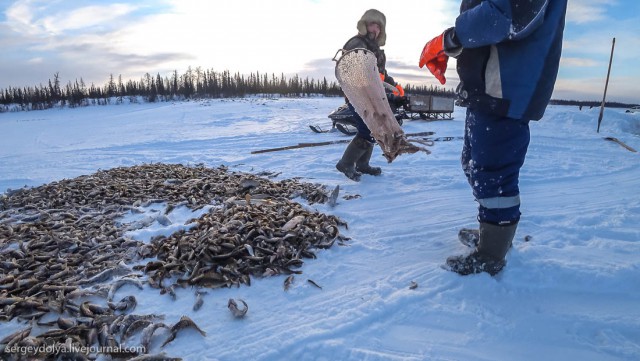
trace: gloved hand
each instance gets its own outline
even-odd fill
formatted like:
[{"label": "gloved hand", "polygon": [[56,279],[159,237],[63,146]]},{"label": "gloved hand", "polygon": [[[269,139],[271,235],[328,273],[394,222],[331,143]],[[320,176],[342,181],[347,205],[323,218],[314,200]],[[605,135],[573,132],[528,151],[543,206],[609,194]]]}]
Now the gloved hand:
[{"label": "gloved hand", "polygon": [[405,96],[397,96],[396,99],[396,105],[399,107],[403,106],[407,104],[408,104],[408,98]]},{"label": "gloved hand", "polygon": [[408,103],[408,100],[406,96],[402,96],[391,93],[386,93],[387,97],[390,104],[394,105],[396,107],[400,107]]},{"label": "gloved hand", "polygon": [[396,87],[396,91],[393,92],[394,95],[404,96],[405,94],[403,87],[399,84],[398,84],[394,87]]},{"label": "gloved hand", "polygon": [[420,58],[419,65],[420,69],[426,65],[429,71],[444,85],[446,81],[444,74],[445,73],[449,56],[445,54],[443,46],[445,31],[443,33],[429,41],[424,47]]}]

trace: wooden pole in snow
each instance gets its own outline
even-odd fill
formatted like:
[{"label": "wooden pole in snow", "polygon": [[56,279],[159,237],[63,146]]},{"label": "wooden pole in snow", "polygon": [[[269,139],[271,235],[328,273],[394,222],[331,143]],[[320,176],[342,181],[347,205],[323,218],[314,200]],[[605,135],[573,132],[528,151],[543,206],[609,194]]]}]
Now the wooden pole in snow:
[{"label": "wooden pole in snow", "polygon": [[597,129],[597,133],[599,133],[600,126],[603,116],[605,101],[607,90],[609,79],[612,61],[614,51],[615,43],[615,38],[613,38],[610,58],[607,75],[604,92],[603,99],[601,105],[598,121]]},{"label": "wooden pole in snow", "polygon": [[[293,145],[275,148],[264,149],[260,150],[252,151],[251,154],[256,154],[286,150],[323,146],[335,144],[348,143],[352,140],[350,139],[344,139],[342,140],[337,140],[321,142],[313,143],[298,143],[297,145]],[[425,132],[411,133],[406,133],[405,136],[410,137],[430,136],[436,133],[430,131]],[[431,139],[429,140],[438,141],[447,141],[457,139],[456,137],[438,137],[440,138]]]}]

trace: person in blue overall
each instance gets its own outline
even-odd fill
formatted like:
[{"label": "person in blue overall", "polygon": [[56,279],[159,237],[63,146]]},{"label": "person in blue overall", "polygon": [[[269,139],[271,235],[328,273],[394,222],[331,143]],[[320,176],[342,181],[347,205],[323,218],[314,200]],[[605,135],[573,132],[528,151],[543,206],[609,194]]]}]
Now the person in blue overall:
[{"label": "person in blue overall", "polygon": [[[355,126],[358,131],[345,150],[340,160],[335,167],[353,181],[359,181],[362,173],[376,176],[381,174],[381,168],[370,166],[369,162],[372,155],[375,141],[370,131],[362,119],[356,112],[351,103],[346,99],[348,107],[355,115]],[[376,56],[378,69],[381,74],[383,81],[397,87],[399,86],[392,77],[388,75],[385,67],[386,63],[386,57],[384,51],[380,47],[384,46],[386,41],[386,18],[383,13],[375,9],[368,9],[357,23],[358,34],[349,39],[341,49],[350,50],[361,48],[369,50]],[[386,94],[390,102],[401,103],[407,99],[401,96],[396,97],[392,93]]]},{"label": "person in blue overall", "polygon": [[493,276],[500,272],[506,264],[505,257],[512,243],[520,217],[519,172],[524,162],[530,140],[529,121],[541,119],[551,97],[558,72],[567,4],[567,0],[463,0],[454,27],[449,28],[426,44],[421,55],[419,65],[424,66],[443,84],[446,80],[444,75],[449,57],[456,57],[460,83],[457,90],[460,105],[467,107],[461,161],[463,170],[479,205],[478,212],[479,230],[461,230],[460,237],[466,235],[470,245],[476,248],[468,255],[449,257],[446,262],[449,269],[462,275],[486,272]]}]

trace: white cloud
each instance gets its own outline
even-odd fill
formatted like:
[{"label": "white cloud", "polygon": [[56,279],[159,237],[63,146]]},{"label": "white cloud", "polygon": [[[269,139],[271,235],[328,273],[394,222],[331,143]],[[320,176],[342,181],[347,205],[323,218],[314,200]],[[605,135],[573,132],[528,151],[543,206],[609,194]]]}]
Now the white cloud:
[{"label": "white cloud", "polygon": [[617,1],[615,0],[581,0],[577,1],[569,1],[568,4],[567,14],[566,18],[567,22],[571,22],[581,24],[603,20],[607,18],[607,7],[616,5]]},{"label": "white cloud", "polygon": [[561,59],[561,66],[565,67],[589,67],[596,66],[600,65],[600,63],[592,59],[588,58],[576,58],[564,57],[562,58]]},{"label": "white cloud", "polygon": [[62,10],[57,10],[56,2],[39,2],[31,0],[19,0],[7,8],[5,14],[7,19],[6,24],[17,33],[38,37],[43,37],[59,35],[65,31],[81,29],[103,25],[105,30],[113,26],[113,21],[135,10],[139,7],[125,4],[113,4],[98,6],[87,6],[68,11]]},{"label": "white cloud", "polygon": [[124,4],[112,4],[103,6],[90,6],[79,8],[70,12],[60,12],[46,17],[39,21],[42,25],[43,30],[52,33],[57,34],[69,30],[74,30],[102,25],[109,25],[109,23],[118,18],[130,13],[137,8],[133,6]]},{"label": "white cloud", "polygon": [[8,7],[5,13],[6,19],[7,17],[6,23],[12,30],[18,33],[31,34],[35,34],[39,33],[38,27],[32,23],[33,16],[32,9],[32,1],[28,0],[22,0],[14,2],[14,4]]},{"label": "white cloud", "polygon": [[331,59],[337,50],[352,36],[356,34],[356,24],[362,14],[369,8],[377,8],[386,14],[388,41],[385,47],[388,59],[414,65],[416,69],[419,55],[425,43],[454,23],[458,9],[446,0],[432,1],[427,6],[420,0],[405,1],[400,5],[391,5],[387,0],[373,0],[366,2],[346,2],[337,0],[307,1],[274,0],[269,2],[250,0],[239,0],[221,5],[216,2],[205,2],[194,0],[171,0],[173,9],[170,13],[151,15],[139,20],[108,35],[110,51],[123,54],[151,55],[160,51],[168,51],[185,55],[185,60],[175,59],[164,64],[164,68],[183,70],[189,65],[220,70],[228,69],[245,73],[258,71],[263,72],[292,73],[305,71],[310,62],[323,59],[332,67]]}]

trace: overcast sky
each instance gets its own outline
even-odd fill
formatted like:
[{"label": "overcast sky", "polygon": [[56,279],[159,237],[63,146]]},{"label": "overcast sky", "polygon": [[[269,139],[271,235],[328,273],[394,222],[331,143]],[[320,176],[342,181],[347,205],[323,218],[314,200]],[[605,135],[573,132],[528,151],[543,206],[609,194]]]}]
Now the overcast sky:
[{"label": "overcast sky", "polygon": [[[366,9],[375,8],[385,13],[387,20],[387,67],[390,74],[403,84],[438,84],[430,74],[416,65],[424,43],[454,24],[460,0],[399,1],[379,0],[241,0],[227,1],[183,0],[0,0],[0,88],[46,84],[57,71],[63,84],[81,78],[88,84],[104,85],[111,75],[138,80],[146,73],[166,75],[175,70],[182,74],[188,67],[247,74],[256,71],[279,74],[334,78],[332,56],[356,31],[356,23]],[[640,0],[570,0],[564,42],[562,63],[554,99],[598,100],[602,98],[612,38],[617,38],[607,100],[640,103]],[[456,87],[455,61],[450,61],[446,86]]]}]

